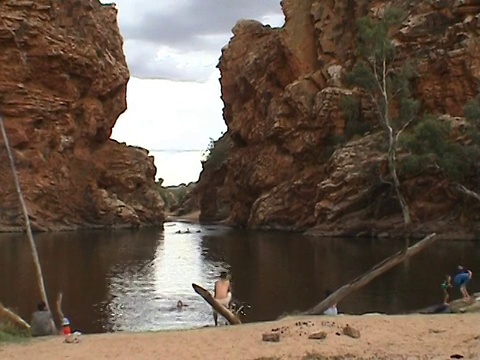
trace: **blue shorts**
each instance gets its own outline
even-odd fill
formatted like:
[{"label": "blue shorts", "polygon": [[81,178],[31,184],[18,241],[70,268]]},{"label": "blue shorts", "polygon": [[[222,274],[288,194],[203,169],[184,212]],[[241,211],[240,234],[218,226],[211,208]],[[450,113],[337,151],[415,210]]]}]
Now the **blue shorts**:
[{"label": "blue shorts", "polygon": [[465,286],[470,280],[470,277],[468,273],[461,273],[457,275],[456,275],[454,279],[454,283],[459,287]]}]

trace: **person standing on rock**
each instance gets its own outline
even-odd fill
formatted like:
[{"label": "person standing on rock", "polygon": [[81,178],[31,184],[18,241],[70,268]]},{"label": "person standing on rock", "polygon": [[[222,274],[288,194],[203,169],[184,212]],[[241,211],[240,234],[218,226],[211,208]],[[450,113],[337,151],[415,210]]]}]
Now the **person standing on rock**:
[{"label": "person standing on rock", "polygon": [[446,275],[444,282],[441,284],[441,288],[442,288],[444,293],[444,297],[443,304],[447,306],[449,305],[450,290],[452,287],[451,281],[451,277],[450,275]]},{"label": "person standing on rock", "polygon": [[[223,271],[220,274],[220,278],[215,282],[214,293],[214,298],[223,306],[228,309],[232,300],[231,285],[230,281],[228,278],[227,272]],[[213,315],[215,326],[218,326],[218,313],[213,309]]]},{"label": "person standing on rock", "polygon": [[454,282],[456,286],[458,286],[463,297],[463,300],[467,302],[471,300],[471,297],[468,292],[466,288],[466,286],[473,276],[473,274],[471,270],[464,269],[462,266],[458,266],[458,273],[454,278]]}]

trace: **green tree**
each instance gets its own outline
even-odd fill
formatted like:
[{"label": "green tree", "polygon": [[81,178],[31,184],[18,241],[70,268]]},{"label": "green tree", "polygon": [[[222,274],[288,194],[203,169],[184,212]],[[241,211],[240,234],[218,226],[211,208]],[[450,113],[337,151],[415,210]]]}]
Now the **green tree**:
[{"label": "green tree", "polygon": [[225,133],[216,141],[211,137],[208,147],[202,155],[205,160],[203,162],[204,167],[217,168],[227,159],[229,151],[232,145],[229,134]]},{"label": "green tree", "polygon": [[403,146],[410,152],[410,156],[405,159],[402,165],[404,173],[417,173],[429,166],[439,169],[453,183],[455,188],[465,194],[480,201],[480,194],[461,184],[478,184],[480,180],[480,165],[477,161],[480,157],[480,94],[477,97],[467,103],[464,108],[464,113],[467,124],[466,129],[457,128],[455,137],[453,136],[451,123],[447,120],[432,116],[427,116],[415,126],[411,134],[405,135],[402,141]]},{"label": "green tree", "polygon": [[406,12],[402,9],[387,7],[381,19],[373,19],[367,16],[358,20],[358,41],[357,54],[358,60],[352,70],[347,76],[347,81],[352,85],[359,87],[367,93],[375,107],[379,122],[385,131],[388,142],[388,168],[401,209],[405,225],[409,225],[411,221],[409,206],[402,193],[397,171],[397,150],[399,138],[403,131],[414,121],[418,108],[418,102],[411,97],[410,84],[415,75],[413,67],[409,64],[398,65],[396,47],[390,35],[401,23],[406,16]]}]

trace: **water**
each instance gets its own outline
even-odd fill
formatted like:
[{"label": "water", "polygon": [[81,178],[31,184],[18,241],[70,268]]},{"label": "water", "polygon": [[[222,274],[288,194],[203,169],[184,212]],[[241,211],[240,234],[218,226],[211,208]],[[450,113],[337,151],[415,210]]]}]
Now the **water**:
[{"label": "water", "polygon": [[[72,323],[73,329],[87,333],[121,331],[143,331],[200,327],[213,324],[210,308],[192,289],[191,284],[196,282],[210,290],[220,271],[227,270],[232,274],[235,298],[252,305],[242,321],[246,322],[276,319],[283,314],[306,310],[322,300],[327,289],[336,289],[402,247],[402,242],[390,240],[334,239],[313,239],[297,234],[277,232],[250,232],[215,226],[204,226],[175,222],[165,224],[164,230],[150,229],[135,231],[93,231],[37,234],[35,237],[45,277],[49,299],[52,306],[59,291],[64,293],[63,310]],[[463,264],[473,269],[474,277],[468,288],[478,292],[480,283],[475,275],[480,272],[480,244],[473,242],[437,242],[428,249],[377,279],[339,304],[339,311],[356,314],[367,312],[397,313],[420,308],[440,302],[442,298],[440,284],[446,272],[454,272],[456,265]],[[0,301],[15,310],[28,321],[39,297],[28,242],[24,234],[0,235]],[[175,308],[178,299],[189,305],[181,311]],[[184,232],[188,227],[191,233],[178,235],[177,230]],[[455,297],[461,296],[456,289]]]}]

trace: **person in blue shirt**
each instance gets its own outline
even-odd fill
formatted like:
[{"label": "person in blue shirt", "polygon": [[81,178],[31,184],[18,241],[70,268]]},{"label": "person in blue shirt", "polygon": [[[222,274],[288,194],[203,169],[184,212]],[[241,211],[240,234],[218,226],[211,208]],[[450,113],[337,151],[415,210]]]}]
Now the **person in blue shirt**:
[{"label": "person in blue shirt", "polygon": [[464,269],[463,266],[458,266],[458,272],[457,274],[454,278],[454,284],[459,287],[461,293],[463,297],[463,300],[467,302],[471,300],[471,297],[468,292],[466,288],[466,287],[468,283],[471,279],[473,275],[472,271],[470,270]]}]

